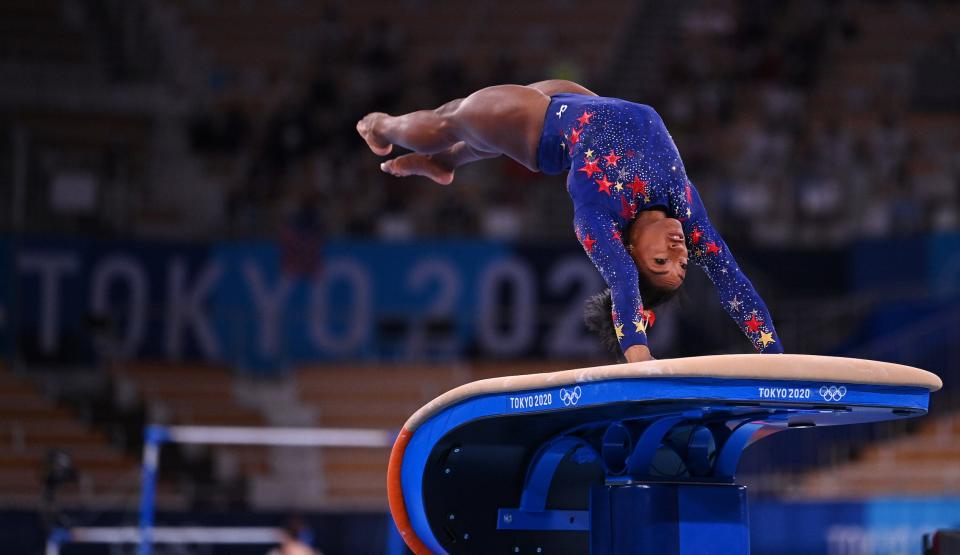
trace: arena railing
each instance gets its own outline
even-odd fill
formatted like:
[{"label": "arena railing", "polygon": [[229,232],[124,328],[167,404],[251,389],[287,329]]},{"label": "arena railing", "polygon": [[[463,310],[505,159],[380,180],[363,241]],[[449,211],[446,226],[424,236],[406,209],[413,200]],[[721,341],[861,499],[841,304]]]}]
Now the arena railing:
[{"label": "arena railing", "polygon": [[[225,427],[215,426],[171,426],[149,425],[145,430],[141,479],[141,492],[138,527],[115,527],[56,529],[47,540],[47,555],[58,555],[62,546],[69,543],[137,544],[137,555],[152,555],[154,543],[259,544],[280,543],[281,531],[275,528],[207,527],[157,527],[155,521],[155,501],[161,449],[164,444],[253,445],[295,447],[357,448],[391,448],[397,433],[384,429],[342,428]],[[386,554],[391,555],[403,553],[403,543],[391,520],[387,528]]]}]

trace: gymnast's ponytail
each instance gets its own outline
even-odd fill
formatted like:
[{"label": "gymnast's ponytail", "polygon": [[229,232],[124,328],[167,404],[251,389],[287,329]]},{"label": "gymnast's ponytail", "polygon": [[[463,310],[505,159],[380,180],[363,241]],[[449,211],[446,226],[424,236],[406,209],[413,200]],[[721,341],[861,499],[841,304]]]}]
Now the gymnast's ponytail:
[{"label": "gymnast's ponytail", "polygon": [[610,289],[605,290],[590,297],[585,301],[584,310],[584,322],[587,328],[599,338],[604,348],[612,354],[617,355],[618,360],[623,359],[612,317],[612,297]]},{"label": "gymnast's ponytail", "polygon": [[[606,350],[615,355],[619,361],[625,362],[616,334],[612,317],[613,307],[611,290],[609,288],[590,297],[585,301],[584,310],[584,322],[587,328],[598,337]],[[678,294],[679,289],[665,289],[654,286],[641,275],[638,284],[641,296],[644,300],[644,308],[651,308],[665,304]]]}]

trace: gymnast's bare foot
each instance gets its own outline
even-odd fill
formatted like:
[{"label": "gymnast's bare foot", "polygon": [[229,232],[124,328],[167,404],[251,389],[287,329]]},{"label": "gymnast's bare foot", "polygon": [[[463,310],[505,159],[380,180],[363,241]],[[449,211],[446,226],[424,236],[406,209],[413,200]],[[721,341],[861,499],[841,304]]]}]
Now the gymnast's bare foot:
[{"label": "gymnast's bare foot", "polygon": [[388,155],[392,151],[393,145],[385,141],[376,133],[375,128],[379,120],[390,117],[389,115],[384,113],[375,112],[367,115],[357,123],[356,129],[361,136],[366,142],[371,150],[376,154],[380,156]]},{"label": "gymnast's bare foot", "polygon": [[454,171],[444,166],[427,156],[417,153],[410,153],[398,157],[381,164],[381,169],[386,173],[399,177],[414,175],[424,176],[440,184],[447,185],[453,181]]}]

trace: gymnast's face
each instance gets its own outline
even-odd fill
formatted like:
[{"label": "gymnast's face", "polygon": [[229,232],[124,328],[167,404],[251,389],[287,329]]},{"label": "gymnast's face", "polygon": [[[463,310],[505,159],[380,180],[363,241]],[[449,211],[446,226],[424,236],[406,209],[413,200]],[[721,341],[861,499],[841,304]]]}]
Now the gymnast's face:
[{"label": "gymnast's face", "polygon": [[640,273],[644,275],[650,283],[659,288],[674,290],[681,286],[685,278],[688,261],[688,253],[681,224],[677,219],[664,217],[650,221],[639,219],[635,222],[630,234],[630,253]]}]

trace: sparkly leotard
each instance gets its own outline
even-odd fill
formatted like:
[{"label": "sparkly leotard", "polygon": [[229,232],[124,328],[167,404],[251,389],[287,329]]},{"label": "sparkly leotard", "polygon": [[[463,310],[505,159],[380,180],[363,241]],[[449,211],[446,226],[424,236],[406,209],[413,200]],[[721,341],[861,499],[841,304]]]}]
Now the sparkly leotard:
[{"label": "sparkly leotard", "polygon": [[622,351],[634,345],[647,343],[646,331],[653,313],[644,310],[638,286],[638,269],[622,242],[626,231],[639,212],[656,207],[682,223],[690,260],[703,268],[716,287],[723,306],[759,352],[780,354],[783,350],[767,308],[748,279],[741,271],[726,244],[711,224],[696,189],[688,180],[679,153],[660,116],[650,107],[618,99],[572,94],[560,94],[551,97],[538,150],[538,168],[549,175],[568,171],[567,187],[574,204],[574,224],[577,237],[611,290],[613,302],[613,320]]}]

